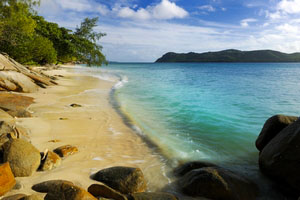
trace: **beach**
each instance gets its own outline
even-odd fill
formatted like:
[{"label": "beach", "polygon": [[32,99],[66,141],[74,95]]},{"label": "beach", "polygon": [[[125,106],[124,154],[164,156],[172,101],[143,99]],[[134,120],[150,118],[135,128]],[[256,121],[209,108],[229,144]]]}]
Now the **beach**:
[{"label": "beach", "polygon": [[[46,149],[51,150],[63,145],[72,145],[78,147],[78,152],[62,160],[62,164],[57,168],[50,171],[43,172],[39,171],[32,176],[23,178],[19,177],[15,179],[23,186],[18,190],[13,190],[5,195],[7,196],[19,193],[32,194],[31,186],[42,181],[61,179],[70,181],[81,187],[86,188],[96,181],[90,180],[90,175],[101,169],[114,166],[122,166],[137,167],[141,168],[148,183],[148,191],[156,191],[162,188],[169,183],[169,179],[166,175],[169,170],[162,157],[149,148],[142,138],[138,136],[128,127],[124,124],[122,119],[109,102],[109,96],[112,88],[117,82],[101,80],[91,76],[76,73],[72,66],[65,66],[60,69],[47,71],[45,73],[52,76],[61,76],[57,81],[58,85],[48,87],[45,89],[39,89],[37,93],[22,94],[34,98],[35,102],[28,109],[31,113],[33,117],[29,118],[20,118],[16,119],[17,125],[23,127],[27,130],[32,143],[40,152],[44,152]],[[76,103],[83,107],[72,107],[70,105]]]}]

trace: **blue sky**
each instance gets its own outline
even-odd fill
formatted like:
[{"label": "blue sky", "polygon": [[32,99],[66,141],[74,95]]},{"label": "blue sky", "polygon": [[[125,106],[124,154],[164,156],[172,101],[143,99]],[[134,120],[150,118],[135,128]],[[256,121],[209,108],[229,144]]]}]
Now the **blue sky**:
[{"label": "blue sky", "polygon": [[37,11],[49,21],[55,22],[62,26],[73,29],[86,17],[99,17],[99,22],[96,30],[108,34],[98,42],[104,47],[103,51],[109,61],[142,62],[150,62],[154,61],[166,52],[196,52],[215,51],[227,49],[253,50],[258,49],[271,49],[286,52],[300,52],[300,0],[194,0],[100,0],[43,0]]}]

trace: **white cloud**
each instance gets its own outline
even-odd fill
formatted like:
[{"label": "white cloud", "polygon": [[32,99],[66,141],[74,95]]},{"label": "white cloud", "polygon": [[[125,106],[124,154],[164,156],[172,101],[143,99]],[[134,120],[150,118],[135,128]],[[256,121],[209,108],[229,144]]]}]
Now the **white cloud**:
[{"label": "white cloud", "polygon": [[277,5],[277,9],[285,13],[292,14],[296,14],[300,13],[300,0],[281,0]]},{"label": "white cloud", "polygon": [[249,18],[241,20],[240,24],[241,24],[242,27],[248,27],[249,25],[249,23],[254,22],[258,21],[257,20],[252,18]]},{"label": "white cloud", "polygon": [[58,12],[68,11],[81,12],[89,12],[98,13],[102,15],[105,15],[111,11],[105,6],[92,0],[41,0],[41,5],[38,9],[39,11],[43,13]]},{"label": "white cloud", "polygon": [[276,6],[275,11],[271,12],[270,11],[266,11],[266,16],[272,20],[276,20],[284,18],[288,18],[291,15],[299,15],[300,13],[300,0],[280,0]]},{"label": "white cloud", "polygon": [[276,27],[276,29],[282,31],[283,33],[287,33],[292,34],[290,33],[294,34],[298,34],[299,32],[299,26],[297,25],[286,24],[288,23],[284,24],[283,24]]},{"label": "white cloud", "polygon": [[140,8],[136,10],[133,9],[128,7],[123,7],[118,9],[118,16],[124,18],[128,18],[140,20],[153,19],[164,19],[183,18],[187,16],[188,16],[188,12],[186,11],[182,8],[178,6],[173,2],[171,2],[168,0],[162,0],[160,3],[154,6],[149,6],[144,9],[145,8]]},{"label": "white cloud", "polygon": [[[203,10],[210,12],[213,12],[217,10],[212,6],[210,5],[204,5],[199,7],[198,8],[198,9]],[[223,8],[222,9],[223,11]]]},{"label": "white cloud", "polygon": [[[171,2],[168,0],[162,0],[161,3],[153,7],[153,14],[154,18],[161,19],[166,19],[179,18],[183,18],[187,16],[189,14],[184,9],[178,6],[173,2]],[[150,8],[151,10],[151,7]]]}]

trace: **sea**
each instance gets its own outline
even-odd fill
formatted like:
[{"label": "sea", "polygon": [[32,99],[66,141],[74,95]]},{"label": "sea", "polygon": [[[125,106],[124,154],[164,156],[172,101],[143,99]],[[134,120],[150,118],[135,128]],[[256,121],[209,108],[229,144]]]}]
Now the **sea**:
[{"label": "sea", "polygon": [[246,171],[258,171],[258,157],[259,153],[255,146],[255,141],[267,119],[274,115],[279,114],[300,116],[300,63],[294,63],[113,63],[99,68],[91,66],[94,76],[106,80],[118,80],[111,92],[110,100],[112,105],[123,118],[125,123],[129,126],[140,136],[149,142],[153,148],[166,158],[171,165],[175,163],[197,160],[206,161]]}]

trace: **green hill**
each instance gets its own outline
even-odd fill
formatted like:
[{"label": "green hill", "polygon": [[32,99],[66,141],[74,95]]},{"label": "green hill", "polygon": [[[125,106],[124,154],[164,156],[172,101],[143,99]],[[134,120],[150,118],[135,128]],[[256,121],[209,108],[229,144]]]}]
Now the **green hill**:
[{"label": "green hill", "polygon": [[167,53],[160,58],[155,61],[157,62],[213,62],[300,62],[300,53],[296,53],[288,54],[276,51],[270,50],[243,51],[232,49],[227,50],[215,52],[196,53],[192,52],[188,53],[175,53],[171,52]]}]

